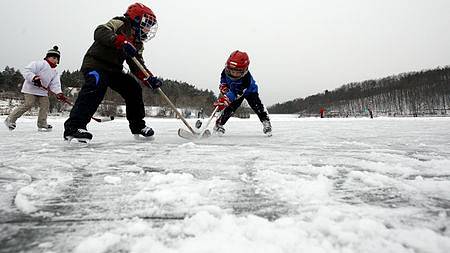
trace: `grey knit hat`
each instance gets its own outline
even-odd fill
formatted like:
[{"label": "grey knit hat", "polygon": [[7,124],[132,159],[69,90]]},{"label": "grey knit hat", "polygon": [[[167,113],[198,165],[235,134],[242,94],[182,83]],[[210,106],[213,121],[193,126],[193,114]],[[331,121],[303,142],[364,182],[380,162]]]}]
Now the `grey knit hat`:
[{"label": "grey knit hat", "polygon": [[57,58],[59,63],[60,61],[60,51],[58,51],[58,46],[53,46],[53,48],[49,50],[48,51],[45,58],[51,57],[53,56]]}]

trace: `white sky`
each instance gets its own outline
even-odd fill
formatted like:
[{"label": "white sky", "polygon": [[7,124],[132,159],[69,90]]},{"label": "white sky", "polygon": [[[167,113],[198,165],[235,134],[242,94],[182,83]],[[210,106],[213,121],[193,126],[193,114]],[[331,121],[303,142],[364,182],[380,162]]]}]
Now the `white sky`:
[{"label": "white sky", "polygon": [[[450,0],[347,0],[343,1],[323,0],[279,0],[275,1],[261,0],[229,0],[225,1],[201,0],[163,0],[142,2],[154,10],[159,22],[159,30],[155,38],[146,44],[145,59],[148,66],[155,74],[165,78],[185,81],[203,89],[212,89],[216,92],[220,72],[229,53],[236,49],[247,51],[251,59],[250,69],[259,85],[261,98],[267,106],[292,99],[311,95],[326,89],[331,90],[348,82],[359,81],[405,72],[450,65]],[[2,39],[0,49],[0,68],[11,66],[21,69],[31,61],[42,58],[50,47],[57,43],[62,53],[61,71],[65,69],[74,70],[79,69],[84,54],[93,41],[93,32],[96,26],[122,14],[133,1],[117,0],[82,0],[72,1],[50,0],[18,0],[10,1],[2,0],[0,6]]]}]

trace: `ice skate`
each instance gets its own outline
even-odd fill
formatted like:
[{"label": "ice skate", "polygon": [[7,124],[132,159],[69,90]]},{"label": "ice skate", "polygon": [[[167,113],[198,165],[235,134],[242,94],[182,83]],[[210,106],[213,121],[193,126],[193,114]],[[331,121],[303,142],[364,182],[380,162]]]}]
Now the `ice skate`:
[{"label": "ice skate", "polygon": [[77,129],[73,130],[67,129],[64,132],[64,139],[69,142],[70,142],[74,139],[82,143],[89,143],[91,140],[93,136],[92,134],[85,129]]},{"label": "ice skate", "polygon": [[6,118],[4,122],[5,126],[11,131],[15,129],[16,127],[16,123],[11,122],[9,119],[10,118]]},{"label": "ice skate", "polygon": [[263,127],[263,133],[267,135],[268,137],[272,136],[272,129],[271,124],[269,120],[264,120],[266,121],[262,121]]},{"label": "ice skate", "polygon": [[152,140],[154,139],[153,134],[154,136],[154,132],[152,128],[146,126],[138,132],[133,132],[134,138],[137,140],[143,140],[145,141]]},{"label": "ice skate", "polygon": [[38,127],[38,131],[41,132],[48,132],[52,131],[52,125],[47,124],[46,126],[42,127]]},{"label": "ice skate", "polygon": [[217,124],[217,122],[213,129],[213,133],[219,136],[221,136],[225,134],[225,127],[224,129],[223,125]]}]

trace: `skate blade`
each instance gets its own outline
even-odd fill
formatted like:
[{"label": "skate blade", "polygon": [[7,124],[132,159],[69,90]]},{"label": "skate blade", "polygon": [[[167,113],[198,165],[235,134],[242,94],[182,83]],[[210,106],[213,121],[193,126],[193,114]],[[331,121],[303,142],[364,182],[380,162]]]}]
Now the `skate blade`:
[{"label": "skate blade", "polygon": [[[74,143],[81,144],[89,144],[91,140],[92,139],[80,138],[68,137],[64,140],[66,141],[70,144],[76,144]],[[71,141],[76,140],[73,142]]]},{"label": "skate blade", "polygon": [[134,139],[138,141],[146,142],[148,141],[152,141],[154,140],[154,136],[150,136],[146,137],[139,134],[133,134]]},{"label": "skate blade", "polygon": [[38,127],[38,132],[51,132],[52,130],[53,129],[39,128]]},{"label": "skate blade", "polygon": [[271,137],[272,136],[272,132],[267,132],[269,133],[265,133],[265,134],[267,137]]},{"label": "skate blade", "polygon": [[213,131],[213,133],[215,136],[219,136],[220,137],[224,136],[225,133],[217,131]]}]

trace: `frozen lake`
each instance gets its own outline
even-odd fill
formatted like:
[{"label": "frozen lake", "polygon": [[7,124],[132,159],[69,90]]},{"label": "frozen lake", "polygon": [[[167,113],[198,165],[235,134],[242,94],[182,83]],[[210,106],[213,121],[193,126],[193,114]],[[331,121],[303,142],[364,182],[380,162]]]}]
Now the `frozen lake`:
[{"label": "frozen lake", "polygon": [[136,142],[129,132],[127,120],[122,119],[101,123],[92,122],[88,127],[95,137],[89,146],[69,145],[62,140],[64,118],[48,118],[55,131],[48,133],[36,132],[36,117],[20,117],[16,130],[10,132],[3,125],[0,129],[0,252],[88,252],[229,253],[268,252],[272,253],[317,252],[450,252],[450,118],[298,119],[291,115],[272,115],[273,137],[264,137],[260,123],[255,119],[231,119],[226,126],[227,135],[194,142],[179,138],[175,131],[184,124],[174,119],[147,119],[147,123],[156,131],[156,139],[151,142]]}]

